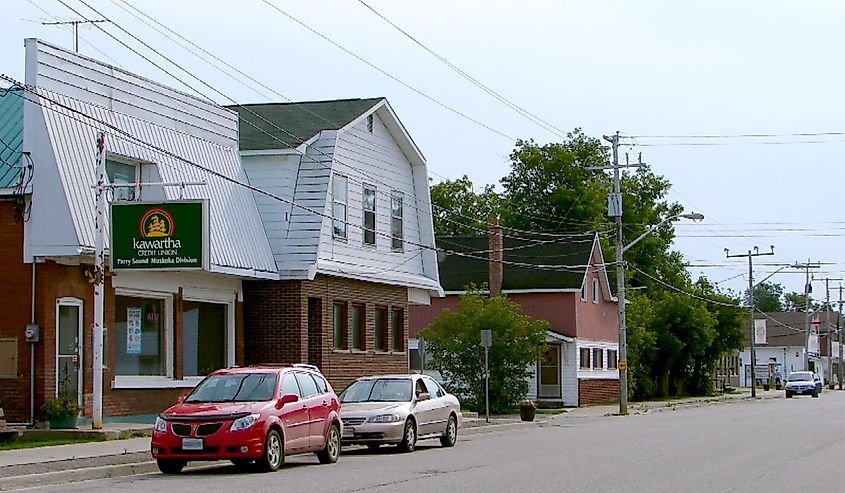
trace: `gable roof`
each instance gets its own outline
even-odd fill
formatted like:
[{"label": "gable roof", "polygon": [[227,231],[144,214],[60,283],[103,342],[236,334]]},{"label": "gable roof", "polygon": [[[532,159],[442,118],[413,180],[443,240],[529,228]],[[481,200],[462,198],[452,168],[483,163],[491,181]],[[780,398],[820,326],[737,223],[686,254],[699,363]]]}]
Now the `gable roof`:
[{"label": "gable roof", "polygon": [[[516,238],[505,236],[503,240],[503,291],[522,290],[580,290],[591,259],[596,238],[595,233],[586,233],[579,235],[570,235],[557,239],[548,237],[526,238]],[[445,291],[464,291],[470,283],[478,285],[489,281],[489,245],[487,236],[437,236],[437,246],[446,251],[438,253],[438,260],[441,285]]]},{"label": "gable roof", "polygon": [[370,98],[368,99],[350,99],[304,102],[250,104],[227,106],[237,112],[240,118],[240,151],[295,148],[324,130],[339,130],[353,121],[385,98]]},{"label": "gable roof", "polygon": [[11,88],[0,88],[0,188],[11,188],[18,185],[21,173],[21,154],[23,138],[23,95],[21,89]]}]

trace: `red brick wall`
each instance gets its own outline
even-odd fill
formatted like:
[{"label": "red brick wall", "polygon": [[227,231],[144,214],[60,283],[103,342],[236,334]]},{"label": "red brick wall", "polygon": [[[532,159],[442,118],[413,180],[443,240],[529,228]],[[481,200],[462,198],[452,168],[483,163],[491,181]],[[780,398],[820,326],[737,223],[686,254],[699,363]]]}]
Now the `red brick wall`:
[{"label": "red brick wall", "polygon": [[[25,341],[24,332],[26,324],[30,322],[31,292],[31,265],[22,263],[23,253],[23,222],[16,222],[14,216],[14,201],[0,200],[0,270],[2,277],[0,284],[0,338],[17,338],[17,377],[0,378],[0,408],[4,409],[5,419],[10,422],[24,422],[29,420],[30,412],[30,344]],[[39,347],[36,347],[36,361],[39,360]]]},{"label": "red brick wall", "polygon": [[619,394],[619,384],[618,380],[612,379],[578,379],[579,389],[579,406],[603,404],[618,402]]},{"label": "red brick wall", "polygon": [[[326,276],[319,276],[313,281],[274,281],[244,282],[244,303],[247,364],[308,362],[308,297],[322,299],[322,342],[319,352],[319,361],[309,361],[319,366],[331,384],[338,392],[355,378],[365,375],[408,372],[407,340],[408,326],[408,305],[406,288]],[[363,305],[365,320],[365,351],[353,350],[349,326],[347,322],[347,350],[333,349],[332,326],[332,307],[335,302],[345,303],[348,318],[352,311],[352,304]],[[376,306],[402,310],[402,352],[375,352],[375,334],[374,311]]]}]

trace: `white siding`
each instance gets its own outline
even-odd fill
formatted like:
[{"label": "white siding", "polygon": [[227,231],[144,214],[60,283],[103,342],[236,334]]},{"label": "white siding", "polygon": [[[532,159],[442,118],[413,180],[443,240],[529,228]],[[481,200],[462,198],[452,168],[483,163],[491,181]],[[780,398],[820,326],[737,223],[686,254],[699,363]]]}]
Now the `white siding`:
[{"label": "white siding", "polygon": [[526,398],[528,400],[537,400],[537,390],[538,385],[537,370],[537,364],[536,363],[528,365],[529,376],[527,380],[528,384],[528,392]]},{"label": "white siding", "polygon": [[[40,165],[55,165],[61,186],[57,191],[49,173],[43,174],[48,193],[56,193],[49,203],[69,212],[76,234],[73,245],[64,237],[52,238],[52,232],[62,218],[52,210],[33,207],[31,255],[55,255],[58,250],[91,251],[94,246],[95,158],[95,141],[98,130],[106,130],[106,149],[109,154],[155,165],[162,180],[169,182],[205,181],[206,185],[186,187],[182,192],[176,187],[169,187],[161,192],[168,200],[209,198],[209,254],[212,272],[275,278],[276,268],[251,192],[231,181],[247,182],[236,145],[237,117],[229,111],[91,60],[33,40],[27,40],[27,82],[38,86],[43,108],[27,101],[27,116],[38,115],[32,124],[26,123],[27,138],[36,143],[39,158],[47,158]],[[208,173],[181,160],[178,156],[213,171]],[[79,79],[87,81],[86,85],[76,87],[70,83]],[[144,96],[143,104],[128,104],[139,96]],[[133,85],[131,89],[118,89],[122,82]],[[114,111],[115,106],[130,114]]]},{"label": "white siding", "polygon": [[[607,369],[607,349],[618,350],[618,344],[601,341],[595,341],[578,338],[577,343],[576,359],[577,365],[577,375],[579,379],[618,379],[618,368]],[[602,365],[602,369],[584,369],[580,367],[580,348],[589,348],[592,353],[592,349],[597,348],[603,349],[602,353],[603,357]]]},{"label": "white siding", "polygon": [[564,404],[566,406],[578,406],[578,359],[577,343],[563,343],[563,353],[562,358],[563,362],[562,369],[562,381],[563,387],[562,391]]},{"label": "white siding", "polygon": [[[348,239],[342,240],[332,238],[331,221],[324,220],[320,245],[319,261],[322,267],[344,275],[383,282],[394,282],[435,290],[439,288],[437,275],[424,268],[424,259],[428,257],[428,250],[419,245],[433,245],[433,238],[430,232],[430,207],[427,178],[424,165],[413,165],[403,152],[377,112],[373,116],[373,133],[368,132],[366,117],[360,118],[357,122],[338,133],[333,166],[333,171],[349,178],[348,205]],[[363,228],[362,196],[364,184],[376,187],[376,247],[364,246],[363,241]],[[404,247],[402,251],[393,251],[391,247],[391,223],[390,200],[393,191],[403,194],[403,225]],[[419,181],[424,184],[425,196],[419,196]],[[427,230],[421,235],[421,226]],[[420,220],[420,213],[427,218]],[[329,195],[327,204],[332,203]]]}]

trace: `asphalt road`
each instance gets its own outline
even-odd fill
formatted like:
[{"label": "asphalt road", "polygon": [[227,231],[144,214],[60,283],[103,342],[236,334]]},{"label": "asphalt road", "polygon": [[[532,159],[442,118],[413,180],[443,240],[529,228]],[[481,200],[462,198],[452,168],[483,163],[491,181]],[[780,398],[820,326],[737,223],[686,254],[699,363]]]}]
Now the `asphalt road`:
[{"label": "asphalt road", "polygon": [[648,412],[642,415],[598,417],[578,411],[549,419],[549,424],[539,428],[463,437],[453,449],[441,449],[437,441],[421,446],[412,454],[400,454],[386,448],[373,453],[363,449],[347,450],[336,465],[320,465],[313,455],[289,457],[285,468],[275,474],[244,473],[227,466],[188,471],[177,477],[154,474],[40,488],[29,491],[84,492],[258,492],[271,491],[358,492],[421,491],[504,492],[583,491],[587,492],[770,491],[839,491],[841,483],[839,472],[845,452],[845,392],[824,391],[819,399],[804,397],[735,402]]}]

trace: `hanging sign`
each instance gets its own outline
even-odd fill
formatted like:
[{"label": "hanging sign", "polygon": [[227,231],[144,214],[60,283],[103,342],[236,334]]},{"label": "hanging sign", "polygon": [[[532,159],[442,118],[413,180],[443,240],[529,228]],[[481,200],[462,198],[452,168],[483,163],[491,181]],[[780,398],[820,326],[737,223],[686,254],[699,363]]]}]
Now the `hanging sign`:
[{"label": "hanging sign", "polygon": [[754,340],[755,344],[767,344],[767,320],[763,319],[756,319],[753,321],[754,327]]},{"label": "hanging sign", "polygon": [[204,201],[181,201],[158,203],[118,202],[111,205],[111,240],[110,261],[112,270],[131,270],[202,269],[207,266],[207,208]]},{"label": "hanging sign", "polygon": [[127,339],[126,353],[132,355],[140,355],[142,346],[141,342],[142,332],[142,309],[139,307],[127,307]]}]

